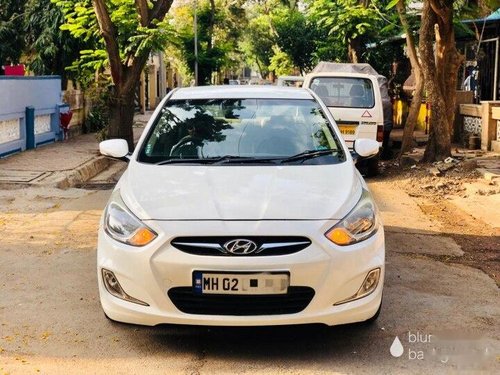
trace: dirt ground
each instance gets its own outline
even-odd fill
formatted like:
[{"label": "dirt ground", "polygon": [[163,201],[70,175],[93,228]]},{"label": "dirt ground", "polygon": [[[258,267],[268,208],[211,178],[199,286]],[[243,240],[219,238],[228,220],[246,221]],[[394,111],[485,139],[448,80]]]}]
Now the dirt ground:
[{"label": "dirt ground", "polygon": [[[246,328],[179,327],[174,326],[144,327],[109,322],[103,315],[98,299],[96,269],[96,232],[102,210],[110,194],[109,190],[27,188],[15,190],[0,190],[0,374],[235,374],[393,374],[452,373],[483,374],[500,373],[500,333],[497,328],[500,316],[499,294],[499,224],[497,218],[473,216],[460,208],[469,205],[494,204],[499,197],[498,186],[479,181],[472,172],[457,169],[440,176],[431,176],[424,165],[402,170],[388,163],[382,175],[368,182],[380,208],[385,227],[387,254],[383,310],[378,321],[370,327],[354,325],[329,328],[321,326]],[[398,359],[389,351],[397,336],[402,343],[405,352]]]},{"label": "dirt ground", "polygon": [[[436,176],[432,174],[435,165],[423,164],[414,164],[413,168],[403,170],[394,162],[385,162],[385,169],[380,179],[403,190],[418,203],[420,210],[442,224],[442,234],[452,238],[461,248],[465,254],[458,256],[436,256],[437,260],[447,263],[456,263],[470,266],[480,269],[490,276],[500,288],[500,180],[489,181],[482,179],[475,169],[470,169],[476,165],[471,161],[467,163],[457,163],[458,166]],[[481,205],[497,208],[487,215],[482,209]],[[461,207],[472,207],[466,213]]]}]

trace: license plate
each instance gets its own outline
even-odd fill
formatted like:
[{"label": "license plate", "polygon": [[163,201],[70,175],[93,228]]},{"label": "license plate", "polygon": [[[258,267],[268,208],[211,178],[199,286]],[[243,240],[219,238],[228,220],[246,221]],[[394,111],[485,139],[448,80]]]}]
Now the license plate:
[{"label": "license plate", "polygon": [[217,273],[198,271],[193,272],[193,291],[197,294],[245,294],[249,295],[270,294],[286,294],[289,284],[290,277],[288,273],[253,273],[249,274],[237,273],[233,274],[229,273]]},{"label": "license plate", "polygon": [[338,125],[341,134],[348,135],[355,135],[356,133],[356,125]]}]

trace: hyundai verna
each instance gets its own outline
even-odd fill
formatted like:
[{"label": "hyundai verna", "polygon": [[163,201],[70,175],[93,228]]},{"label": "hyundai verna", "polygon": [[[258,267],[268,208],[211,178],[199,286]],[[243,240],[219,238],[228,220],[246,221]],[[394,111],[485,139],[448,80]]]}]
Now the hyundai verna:
[{"label": "hyundai verna", "polygon": [[330,113],[318,97],[311,90],[280,87],[226,86],[177,89],[169,94],[158,107],[145,129],[133,153],[129,154],[125,140],[108,140],[100,144],[101,153],[108,156],[128,159],[129,165],[113,192],[104,213],[99,230],[97,263],[100,300],[105,314],[112,320],[145,325],[170,324],[233,326],[254,326],[317,323],[332,325],[375,320],[380,310],[384,275],[385,243],[383,229],[376,206],[364,181],[354,165],[353,158],[371,157],[378,152],[378,142],[371,140],[357,139],[351,156]]}]

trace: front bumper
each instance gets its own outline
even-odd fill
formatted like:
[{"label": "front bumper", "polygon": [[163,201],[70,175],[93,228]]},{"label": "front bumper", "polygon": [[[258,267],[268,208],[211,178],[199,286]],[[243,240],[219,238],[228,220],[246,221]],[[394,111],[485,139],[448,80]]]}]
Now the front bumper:
[{"label": "front bumper", "polygon": [[[333,221],[243,221],[235,222],[215,221],[193,222],[170,222],[148,221],[148,225],[161,235],[150,244],[141,248],[124,245],[112,239],[100,228],[99,233],[97,265],[100,298],[103,309],[107,316],[114,320],[142,325],[173,324],[226,326],[258,326],[320,323],[331,325],[359,322],[371,318],[376,312],[381,304],[384,275],[385,246],[382,226],[374,236],[360,243],[346,247],[335,246],[322,235],[337,222]],[[290,272],[290,286],[310,287],[314,289],[314,296],[306,308],[297,313],[273,315],[207,315],[183,313],[174,304],[167,294],[173,287],[191,287],[193,271],[232,272]],[[189,236],[194,233],[201,236],[215,236],[219,235],[244,237],[244,233],[260,234],[270,236],[285,236],[290,234],[308,237],[313,242],[307,248],[292,254],[276,256],[202,256],[185,253],[173,247],[170,242],[174,237]],[[112,271],[127,294],[149,304],[144,306],[122,300],[111,295],[104,287],[101,272],[102,268]],[[355,294],[363,282],[368,272],[376,268],[381,268],[381,276],[377,288],[369,295],[358,300],[335,306],[334,304]]]}]

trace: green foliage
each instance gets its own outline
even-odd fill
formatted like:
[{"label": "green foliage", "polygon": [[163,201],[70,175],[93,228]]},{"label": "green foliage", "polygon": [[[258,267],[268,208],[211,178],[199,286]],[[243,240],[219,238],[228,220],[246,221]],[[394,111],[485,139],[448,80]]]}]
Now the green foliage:
[{"label": "green foliage", "polygon": [[[308,0],[307,16],[311,21],[317,23],[320,33],[326,34],[326,38],[321,39],[318,48],[317,55],[324,56],[331,56],[330,60],[343,61],[347,61],[347,50],[349,45],[356,46],[361,50],[357,53],[362,53],[366,43],[373,42],[387,36],[389,29],[383,30],[390,23],[385,12],[385,8],[389,1],[376,0],[370,1],[348,0]],[[322,41],[327,40],[327,43],[322,43]]]},{"label": "green foliage", "polygon": [[134,35],[128,38],[128,43],[123,52],[128,55],[138,56],[144,53],[149,53],[149,51],[161,51],[167,43],[178,44],[177,34],[167,19],[161,22],[154,22],[155,28],[150,28],[141,26],[137,27],[137,35]]},{"label": "green foliage", "polygon": [[280,50],[288,55],[291,62],[303,73],[310,70],[314,67],[315,59],[314,53],[316,49],[316,43],[320,34],[315,24],[307,21],[304,14],[296,10],[291,10],[288,8],[278,8],[272,15],[272,22],[277,33],[275,41]]},{"label": "green foliage", "polygon": [[269,69],[274,72],[278,76],[285,75],[289,75],[293,73],[293,63],[288,55],[284,52],[278,49],[274,49],[274,55],[271,59],[270,66],[269,64]]},{"label": "green foliage", "polygon": [[318,37],[316,41],[316,48],[314,53],[315,61],[322,61],[345,62],[348,60],[347,52],[347,48],[344,43],[340,43],[325,29],[318,26],[317,34],[318,32]]},{"label": "green foliage", "polygon": [[[456,35],[462,37],[466,36],[474,38],[476,34],[474,30],[469,25],[462,22],[462,20],[475,19],[481,19],[489,15],[494,10],[500,6],[500,0],[472,1],[461,0],[453,2],[454,16],[453,20],[455,32]],[[482,28],[482,24],[478,27]]]},{"label": "green foliage", "polygon": [[25,1],[17,0],[0,0],[0,66],[9,62],[16,64],[19,62],[24,47],[23,28],[23,14],[25,5]]},{"label": "green foliage", "polygon": [[[106,51],[103,47],[99,49],[89,49],[81,50],[78,58],[73,61],[71,65],[66,67],[66,70],[72,73],[78,80],[84,89],[89,88],[96,78],[96,72],[103,72],[109,65],[109,59]],[[106,81],[109,85],[111,82],[111,76],[99,74],[101,80]]]},{"label": "green foliage", "polygon": [[454,18],[458,20],[465,19],[469,19],[482,18],[488,16],[492,12],[496,10],[500,7],[500,0],[481,0],[477,1],[463,0],[459,0],[457,1],[453,1],[452,4],[454,11]]},{"label": "green foliage", "polygon": [[[137,56],[164,49],[166,44],[176,42],[176,33],[171,23],[167,20],[153,22],[152,27],[144,27],[140,25],[139,18],[134,2],[129,0],[109,0],[105,2],[116,32],[116,40],[119,46],[120,62],[123,66],[128,66]],[[87,43],[88,48],[80,51],[80,57],[68,69],[78,75],[80,81],[87,84],[93,80],[96,71],[103,71],[110,63],[108,54],[105,48],[104,40],[101,35],[91,0],[50,0],[59,7],[64,15],[65,22],[60,29],[68,32],[74,37]]]},{"label": "green foliage", "polygon": [[[377,47],[368,49],[363,55],[363,60],[371,65],[379,74],[383,75],[389,79],[391,84],[389,88],[392,89],[394,85],[402,85],[409,75],[410,75],[411,69],[409,61],[404,52],[405,41],[402,38],[399,42],[395,41],[378,45]],[[393,63],[398,64],[397,70],[394,75],[393,67]]]},{"label": "green foliage", "polygon": [[66,77],[69,73],[64,69],[78,58],[79,51],[83,46],[83,44],[71,36],[68,31],[59,29],[64,22],[64,16],[60,8],[55,5],[51,0],[29,0],[26,5],[24,17],[25,27],[25,38],[27,46],[28,67],[37,75],[56,74]]},{"label": "green foliage", "polygon": [[386,5],[385,9],[388,10],[393,9],[399,1],[400,0],[392,0]]},{"label": "green foliage", "polygon": [[[198,84],[202,85],[211,83],[213,73],[236,67],[241,64],[237,56],[238,40],[241,36],[241,30],[246,24],[245,12],[238,3],[229,3],[224,0],[216,2],[216,6],[213,11],[208,1],[198,2],[197,14],[198,44]],[[194,74],[195,57],[194,52],[194,42],[193,21],[194,15],[193,8],[186,7],[180,11],[182,17],[174,18],[177,27],[180,31],[181,47],[181,57],[191,74]]]},{"label": "green foliage", "polygon": [[500,8],[500,0],[486,0],[485,2],[487,6],[489,11],[494,11]]},{"label": "green foliage", "polygon": [[318,29],[314,22],[309,22],[304,13],[298,10],[296,1],[265,0],[261,2],[252,3],[248,10],[249,24],[241,44],[242,51],[246,56],[247,63],[258,68],[262,76],[266,77],[271,70],[275,75],[292,74],[296,69],[303,73],[309,70],[314,66],[316,58],[314,53],[317,47],[318,35]]},{"label": "green foliage", "polygon": [[66,23],[61,26],[61,30],[68,30],[72,36],[87,41],[93,41],[100,38],[98,24],[92,5],[92,0],[52,0],[50,1],[60,8],[64,15]]},{"label": "green foliage", "polygon": [[262,76],[265,77],[269,74],[269,66],[274,53],[273,49],[274,41],[273,37],[271,36],[270,25],[267,15],[261,15],[249,21],[249,24],[244,35],[244,39],[240,45],[243,52],[245,54],[247,63],[251,66],[255,66],[256,65]]},{"label": "green foliage", "polygon": [[66,70],[80,82],[85,89],[95,80],[95,75],[96,71],[103,71],[109,64],[108,56],[104,47],[104,43],[100,35],[97,20],[92,5],[92,0],[51,0],[63,14],[65,22],[60,27],[61,31],[69,33],[73,39],[79,41],[87,47],[79,51],[79,55],[71,63],[66,65]]},{"label": "green foliage", "polygon": [[378,11],[371,2],[366,8],[360,1],[354,0],[314,0],[309,9],[309,14],[315,17],[318,21],[319,25],[328,29],[330,35],[335,35],[335,38],[346,44],[351,40],[355,39],[377,29],[380,18]]},{"label": "green foliage", "polygon": [[[378,2],[378,4],[373,3],[374,6],[379,5],[380,17],[379,25],[383,26],[378,33],[378,35],[369,34],[370,45],[363,53],[362,60],[370,64],[375,70],[389,79],[390,85],[389,90],[394,85],[402,85],[411,72],[409,61],[405,53],[404,49],[406,41],[402,36],[405,31],[402,26],[396,8],[397,0],[393,0],[386,2]],[[406,19],[410,27],[410,30],[417,38],[420,25],[420,16],[414,13],[406,13]],[[393,63],[398,68],[394,69]]]},{"label": "green foliage", "polygon": [[88,88],[85,93],[88,101],[90,101],[91,109],[85,119],[85,128],[86,132],[96,132],[98,140],[101,141],[107,138],[107,129],[109,124],[110,116],[108,103],[109,97],[109,90],[105,82],[104,82],[99,85],[94,85]]}]

